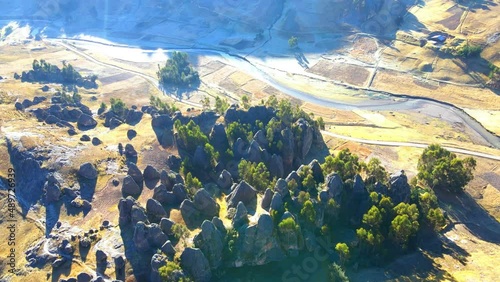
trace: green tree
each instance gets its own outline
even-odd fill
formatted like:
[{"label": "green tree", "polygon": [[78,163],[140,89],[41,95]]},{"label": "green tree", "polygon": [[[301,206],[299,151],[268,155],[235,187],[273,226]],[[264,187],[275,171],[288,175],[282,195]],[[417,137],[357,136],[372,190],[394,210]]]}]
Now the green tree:
[{"label": "green tree", "polygon": [[123,101],[119,98],[111,98],[110,101],[111,107],[111,111],[113,111],[116,115],[122,117],[123,119],[126,112],[127,108],[127,107]]},{"label": "green tree", "polygon": [[167,61],[164,67],[161,68],[158,66],[157,76],[161,85],[165,86],[184,87],[192,87],[199,83],[199,75],[189,63],[187,53],[174,51],[171,56]]},{"label": "green tree", "polygon": [[316,217],[316,212],[312,203],[310,200],[306,200],[300,212],[300,215],[304,222],[310,226],[314,226],[315,225]]},{"label": "green tree", "polygon": [[197,192],[196,191],[203,187],[202,186],[201,180],[200,182],[198,178],[192,176],[191,172],[187,172],[187,174],[185,180],[185,186],[191,195],[193,195]]},{"label": "green tree", "polygon": [[229,106],[227,99],[222,99],[218,96],[216,96],[215,101],[215,109],[217,113],[221,114],[221,115],[225,113]]},{"label": "green tree", "polygon": [[255,188],[260,191],[265,191],[270,185],[270,174],[265,164],[261,162],[257,164],[255,163],[244,160],[241,160],[238,166],[238,170],[240,177]]},{"label": "green tree", "polygon": [[397,242],[405,248],[407,244],[410,237],[414,235],[418,231],[419,227],[419,221],[418,223],[419,214],[417,206],[414,204],[399,203],[394,209],[396,216],[391,223],[391,234],[395,240]]},{"label": "green tree", "polygon": [[288,43],[289,47],[293,49],[297,47],[298,45],[298,38],[294,36],[291,36],[288,41]]},{"label": "green tree", "polygon": [[340,266],[335,263],[329,265],[328,280],[330,282],[349,282],[349,280],[347,276],[341,266]]},{"label": "green tree", "polygon": [[373,229],[377,230],[380,226],[382,222],[382,215],[379,210],[376,206],[372,206],[368,211],[367,213],[363,215],[363,217],[362,222],[367,225]]},{"label": "green tree", "polygon": [[365,170],[366,176],[366,181],[364,181],[368,184],[373,184],[376,182],[382,183],[383,184],[387,184],[388,180],[389,179],[388,174],[378,158],[371,158],[367,164],[362,168]]},{"label": "green tree", "polygon": [[187,151],[193,153],[199,145],[204,148],[208,141],[208,137],[203,133],[198,125],[191,119],[185,126],[181,124],[180,120],[176,120],[174,124],[178,134],[183,143],[186,147]]},{"label": "green tree", "polygon": [[337,172],[341,177],[344,181],[348,179],[352,179],[360,170],[360,166],[357,155],[353,154],[348,149],[344,149],[339,152],[337,156],[326,156],[325,161],[321,166],[324,174],[327,175],[333,172]]},{"label": "green tree", "polygon": [[433,144],[425,149],[418,162],[418,178],[426,182],[432,189],[442,189],[457,193],[463,191],[467,183],[473,179],[473,171],[476,167],[476,163],[475,159],[468,157],[464,159],[460,159],[454,154],[436,144]]},{"label": "green tree", "polygon": [[206,96],[199,102],[201,102],[203,110],[209,110],[210,108],[210,100],[208,96]]},{"label": "green tree", "polygon": [[244,109],[248,109],[250,106],[249,101],[249,97],[247,95],[243,95],[241,98],[241,99]]},{"label": "green tree", "polygon": [[158,269],[160,277],[161,277],[162,281],[169,282],[191,282],[192,280],[179,273],[182,273],[182,269],[177,261],[169,261],[167,260],[165,265],[161,267]]},{"label": "green tree", "polygon": [[349,260],[350,256],[350,251],[348,246],[344,243],[337,243],[335,247],[336,252],[337,251],[343,266]]}]

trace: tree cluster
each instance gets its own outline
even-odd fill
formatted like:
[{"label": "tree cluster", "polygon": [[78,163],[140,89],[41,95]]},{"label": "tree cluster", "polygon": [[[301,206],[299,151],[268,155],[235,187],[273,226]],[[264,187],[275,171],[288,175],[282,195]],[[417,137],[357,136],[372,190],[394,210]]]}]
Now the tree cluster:
[{"label": "tree cluster", "polygon": [[189,63],[187,53],[174,51],[172,54],[171,58],[169,58],[164,66],[158,69],[157,76],[161,85],[165,87],[195,87],[199,82],[199,75]]},{"label": "tree cluster", "polygon": [[39,61],[35,59],[32,64],[32,70],[27,71],[23,71],[21,77],[21,81],[26,82],[55,83],[60,83],[66,85],[75,85],[80,87],[89,88],[98,88],[96,81],[98,76],[94,75],[87,76],[83,76],[77,71],[76,71],[72,65],[65,62],[63,62],[63,68],[61,69],[55,65],[50,64],[43,59]]}]

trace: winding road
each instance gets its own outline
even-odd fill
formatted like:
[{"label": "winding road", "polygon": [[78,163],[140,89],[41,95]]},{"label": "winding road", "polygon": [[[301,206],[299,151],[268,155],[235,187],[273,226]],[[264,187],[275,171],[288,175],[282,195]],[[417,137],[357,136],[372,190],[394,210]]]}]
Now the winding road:
[{"label": "winding road", "polygon": [[[314,96],[281,84],[271,77],[271,76],[243,57],[218,50],[206,49],[189,49],[180,49],[190,53],[219,56],[223,58],[231,65],[265,82],[286,94],[303,101],[323,106],[344,110],[352,110],[359,109],[375,111],[387,110],[414,110],[427,105],[437,106],[444,111],[451,111],[453,115],[462,121],[494,147],[500,148],[500,138],[489,132],[479,123],[473,119],[460,109],[448,103],[413,97],[406,95],[386,93],[388,98],[380,100],[368,100],[364,103],[355,105],[351,104],[343,103]],[[92,62],[102,66],[113,68],[142,77],[159,90],[160,92],[168,94],[158,83],[157,78],[147,74],[112,64],[100,61],[82,51],[67,43],[72,41],[76,42],[80,41],[91,44],[104,45],[108,47],[133,48],[121,45],[116,45],[88,40],[76,39],[44,38],[44,40],[51,43],[57,44],[82,57]],[[363,139],[345,136],[322,130],[322,134],[341,139],[367,144],[386,146],[426,148],[428,144],[408,142],[394,142]],[[451,147],[444,147],[450,151],[457,153],[500,161],[500,156]],[[183,100],[174,95],[168,95],[172,98],[179,102],[195,107],[201,107],[201,104],[186,100]],[[404,101],[394,101],[393,97],[403,97]],[[155,50],[146,50],[143,52],[152,52]],[[168,52],[173,50],[163,51]]]}]

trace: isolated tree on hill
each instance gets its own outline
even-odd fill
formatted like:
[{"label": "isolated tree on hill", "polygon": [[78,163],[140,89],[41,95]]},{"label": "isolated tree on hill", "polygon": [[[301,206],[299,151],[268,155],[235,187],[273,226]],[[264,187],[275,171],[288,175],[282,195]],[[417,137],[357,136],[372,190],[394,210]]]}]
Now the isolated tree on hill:
[{"label": "isolated tree on hill", "polygon": [[298,38],[294,36],[293,36],[289,38],[288,43],[289,47],[293,49],[297,47],[298,45]]},{"label": "isolated tree on hill", "polygon": [[418,162],[418,178],[426,182],[431,188],[448,190],[452,192],[463,192],[464,186],[474,178],[472,173],[476,165],[476,161],[471,156],[464,159],[460,159],[454,154],[436,144],[433,144],[425,149]]},{"label": "isolated tree on hill", "polygon": [[189,63],[187,53],[174,51],[172,54],[171,58],[168,59],[164,67],[160,68],[160,66],[157,74],[160,84],[164,86],[185,87],[192,87],[199,82],[199,75]]}]

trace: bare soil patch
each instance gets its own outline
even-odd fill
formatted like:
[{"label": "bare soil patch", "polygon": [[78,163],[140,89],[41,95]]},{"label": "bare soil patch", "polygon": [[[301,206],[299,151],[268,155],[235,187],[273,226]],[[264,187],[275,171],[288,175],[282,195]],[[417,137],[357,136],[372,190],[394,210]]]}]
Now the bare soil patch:
[{"label": "bare soil patch", "polygon": [[309,72],[320,75],[327,78],[334,80],[339,81],[358,86],[364,86],[368,79],[370,72],[362,67],[344,63],[338,62],[332,62],[324,60],[320,60],[317,64],[308,69]]}]

